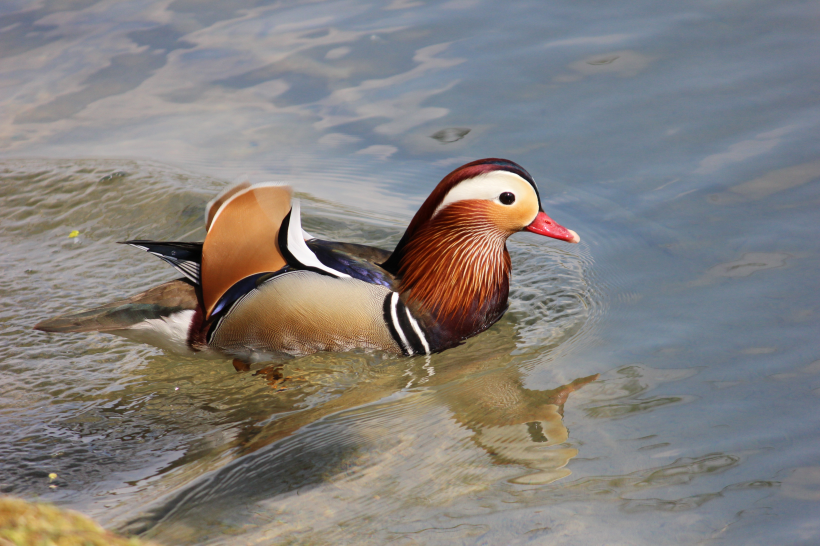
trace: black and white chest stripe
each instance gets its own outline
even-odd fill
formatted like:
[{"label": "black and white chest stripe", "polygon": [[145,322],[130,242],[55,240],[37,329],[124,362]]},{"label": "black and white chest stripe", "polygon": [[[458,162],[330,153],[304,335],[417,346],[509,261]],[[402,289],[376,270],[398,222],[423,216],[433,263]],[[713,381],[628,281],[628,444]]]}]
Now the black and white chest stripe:
[{"label": "black and white chest stripe", "polygon": [[397,292],[390,292],[385,298],[383,306],[383,318],[392,336],[402,350],[402,353],[406,356],[421,354],[427,355],[431,354],[428,342],[421,327],[401,300]]}]

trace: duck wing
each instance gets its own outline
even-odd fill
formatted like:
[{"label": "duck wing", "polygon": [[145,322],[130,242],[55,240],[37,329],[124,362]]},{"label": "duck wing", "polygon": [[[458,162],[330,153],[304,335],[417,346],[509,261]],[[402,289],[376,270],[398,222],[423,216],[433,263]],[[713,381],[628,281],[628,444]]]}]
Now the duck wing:
[{"label": "duck wing", "polygon": [[306,241],[306,245],[325,266],[346,274],[353,278],[370,283],[392,288],[395,280],[393,276],[378,265],[388,259],[391,252],[366,245],[328,241],[314,238]]},{"label": "duck wing", "polygon": [[[379,248],[361,244],[339,242],[312,238],[304,240],[307,247],[323,265],[335,271],[363,281],[388,287],[393,287],[395,277],[378,265],[388,259],[391,253]],[[200,285],[200,269],[203,243],[141,240],[131,240],[120,242],[150,253],[171,265],[195,284]],[[290,258],[286,267],[279,271],[306,269],[297,259]]]},{"label": "duck wing", "polygon": [[[219,300],[234,284],[251,275],[278,271],[287,264],[278,242],[283,221],[291,210],[292,189],[287,186],[272,184],[235,187],[228,190],[229,198],[211,204],[207,213],[208,231],[202,247],[201,280],[202,293],[205,316],[209,317]],[[212,210],[218,205],[217,211]]]},{"label": "duck wing", "polygon": [[[339,278],[349,277],[392,288],[394,277],[378,265],[389,258],[390,252],[366,245],[330,241],[312,238],[301,228],[300,201],[281,191],[291,189],[284,186],[248,186],[243,184],[228,191],[228,200],[222,196],[211,203],[207,212],[209,228],[205,243],[132,240],[122,242],[148,252],[167,262],[193,282],[202,285],[203,253],[207,251],[208,278],[206,282],[211,298],[205,297],[212,312],[220,298],[244,279],[264,273],[288,270],[306,270]],[[273,212],[258,209],[269,204],[271,199],[278,205]],[[248,196],[240,195],[239,202],[232,202],[233,197],[252,189],[257,195]],[[277,217],[282,214],[286,205],[290,209],[276,226]],[[227,210],[214,212],[213,207],[218,206]],[[228,226],[228,219],[235,221],[236,225]],[[256,225],[250,229],[242,227],[252,223]],[[220,268],[218,277],[215,271],[216,267]]]}]

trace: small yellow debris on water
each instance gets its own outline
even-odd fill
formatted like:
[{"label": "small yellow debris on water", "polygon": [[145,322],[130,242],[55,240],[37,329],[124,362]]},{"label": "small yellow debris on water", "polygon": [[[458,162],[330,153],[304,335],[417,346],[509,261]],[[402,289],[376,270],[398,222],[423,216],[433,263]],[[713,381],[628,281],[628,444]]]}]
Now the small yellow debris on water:
[{"label": "small yellow debris on water", "polygon": [[58,475],[55,473],[50,473],[48,476],[50,481],[57,479]]},{"label": "small yellow debris on water", "polygon": [[74,238],[78,236],[79,236],[80,232],[78,230],[74,230],[70,232],[68,237],[70,238]]}]

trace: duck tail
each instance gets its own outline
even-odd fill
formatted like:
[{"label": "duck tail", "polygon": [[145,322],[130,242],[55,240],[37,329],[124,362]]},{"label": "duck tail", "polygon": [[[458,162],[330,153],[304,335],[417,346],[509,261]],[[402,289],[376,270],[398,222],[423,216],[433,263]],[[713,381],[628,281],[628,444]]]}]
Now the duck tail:
[{"label": "duck tail", "polygon": [[198,303],[196,284],[187,279],[178,279],[160,285],[126,299],[120,300],[89,310],[62,315],[42,321],[34,326],[35,330],[56,333],[89,332],[95,331],[106,332],[126,330],[151,319],[164,319],[179,312],[196,310]]}]

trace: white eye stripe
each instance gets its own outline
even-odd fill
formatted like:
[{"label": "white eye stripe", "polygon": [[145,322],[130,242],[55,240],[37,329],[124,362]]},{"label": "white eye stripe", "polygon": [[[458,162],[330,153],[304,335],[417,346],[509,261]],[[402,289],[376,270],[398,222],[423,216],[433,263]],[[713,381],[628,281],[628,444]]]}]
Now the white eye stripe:
[{"label": "white eye stripe", "polygon": [[457,201],[481,199],[492,201],[501,204],[500,195],[507,192],[514,194],[517,202],[528,189],[536,196],[531,184],[518,175],[507,171],[493,171],[462,181],[450,190],[436,209],[433,216],[449,205]]}]

